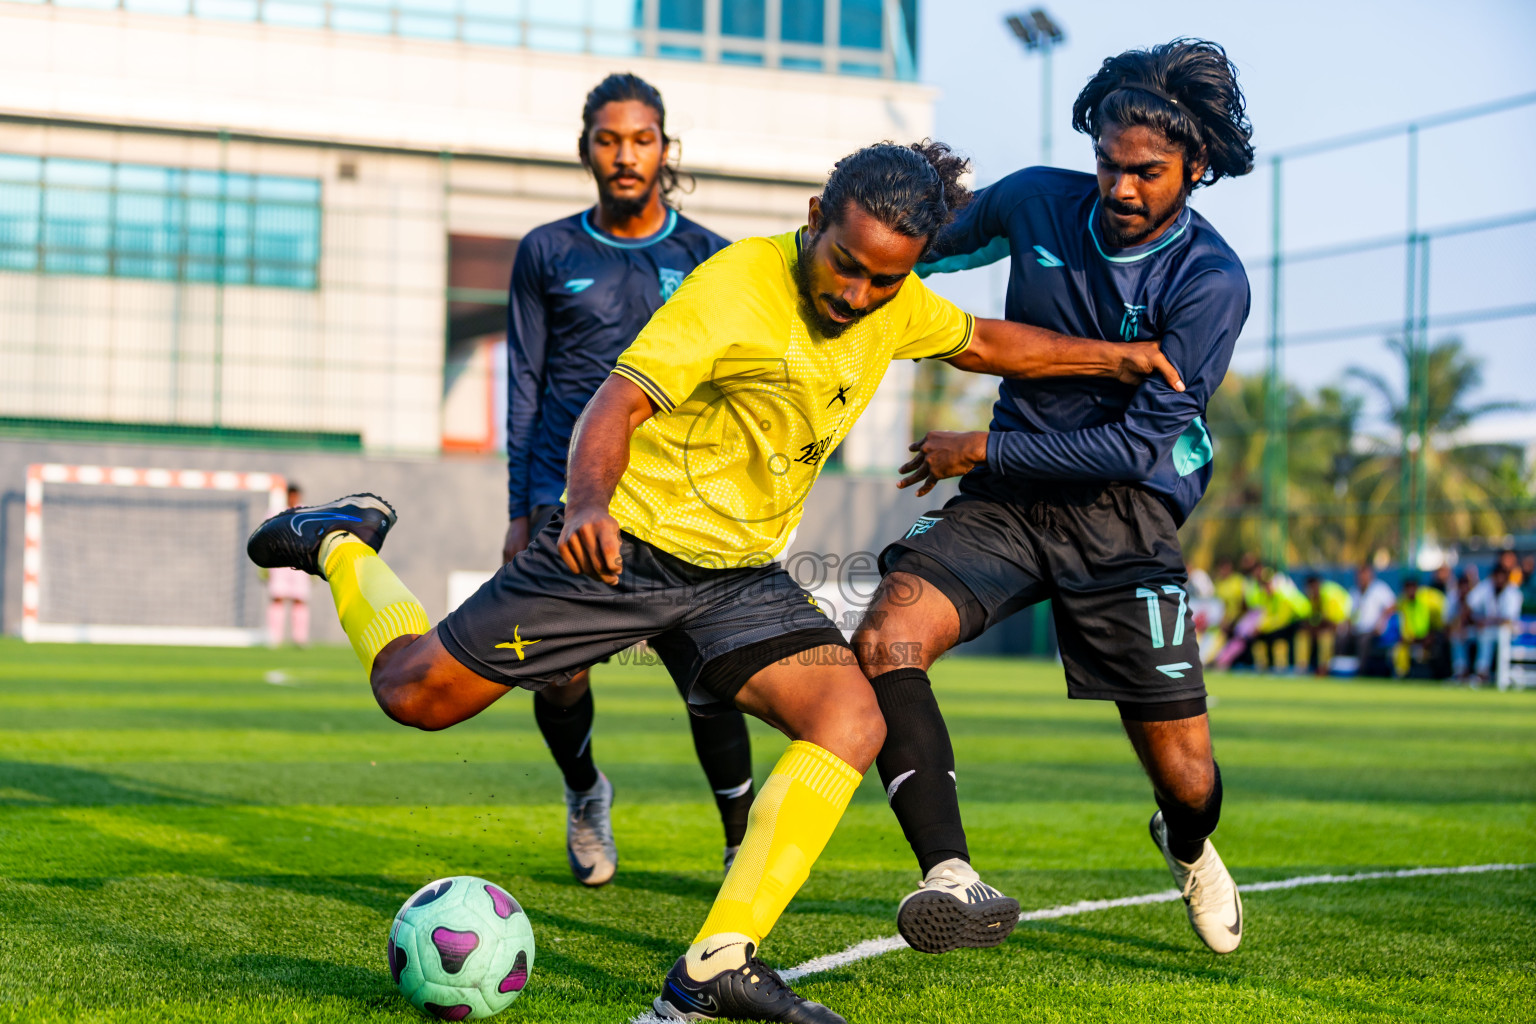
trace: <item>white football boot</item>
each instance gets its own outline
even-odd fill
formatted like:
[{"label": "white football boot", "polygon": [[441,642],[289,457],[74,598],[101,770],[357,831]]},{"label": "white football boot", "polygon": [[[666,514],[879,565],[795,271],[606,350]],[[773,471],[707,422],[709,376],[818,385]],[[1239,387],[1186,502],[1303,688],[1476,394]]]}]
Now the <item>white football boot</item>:
[{"label": "white football boot", "polygon": [[899,932],[915,950],[938,954],[961,948],[986,948],[998,945],[1005,941],[1019,921],[1019,904],[980,880],[979,875],[963,860],[952,858],[931,868],[921,886],[903,899],[898,909],[897,922]]},{"label": "white football boot", "polygon": [[1185,902],[1189,920],[1194,931],[1213,952],[1223,954],[1234,951],[1241,943],[1243,920],[1242,901],[1235,882],[1212,843],[1207,839],[1200,857],[1190,864],[1180,861],[1169,851],[1167,829],[1162,813],[1158,810],[1149,823],[1152,839],[1162,853]]},{"label": "white football boot", "polygon": [[565,794],[568,809],[567,832],[567,850],[569,863],[574,876],[585,885],[594,887],[606,884],[615,874],[618,861],[610,817],[614,789],[606,776],[599,772],[597,783],[588,791],[578,792],[566,787]]}]

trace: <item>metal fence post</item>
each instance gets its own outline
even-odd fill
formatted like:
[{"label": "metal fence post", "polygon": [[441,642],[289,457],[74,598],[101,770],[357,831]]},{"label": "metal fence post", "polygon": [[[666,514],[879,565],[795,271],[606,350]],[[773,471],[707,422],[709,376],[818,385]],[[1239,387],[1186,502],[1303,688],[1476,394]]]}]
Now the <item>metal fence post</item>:
[{"label": "metal fence post", "polygon": [[1272,187],[1271,208],[1271,254],[1268,367],[1264,399],[1265,442],[1263,484],[1264,524],[1262,546],[1267,562],[1282,568],[1287,563],[1288,519],[1286,487],[1288,429],[1285,386],[1283,377],[1282,230],[1282,158],[1277,155],[1271,158]]},{"label": "metal fence post", "polygon": [[1418,283],[1417,263],[1419,244],[1417,229],[1418,211],[1418,125],[1410,124],[1407,130],[1407,226],[1405,248],[1405,279],[1403,336],[1405,377],[1404,406],[1399,426],[1400,440],[1399,527],[1400,563],[1411,565],[1417,550],[1413,518],[1413,497],[1416,486],[1416,472],[1422,440],[1417,436],[1419,383],[1416,291]]}]

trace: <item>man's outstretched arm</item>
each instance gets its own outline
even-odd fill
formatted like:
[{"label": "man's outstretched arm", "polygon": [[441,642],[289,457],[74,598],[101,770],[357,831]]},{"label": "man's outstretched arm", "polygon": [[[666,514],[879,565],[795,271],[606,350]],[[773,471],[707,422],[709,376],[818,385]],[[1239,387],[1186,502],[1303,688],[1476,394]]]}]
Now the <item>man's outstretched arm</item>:
[{"label": "man's outstretched arm", "polygon": [[1161,376],[1176,392],[1185,389],[1178,370],[1163,354],[1159,342],[1115,342],[1078,338],[1022,323],[977,318],[969,347],[946,361],[960,370],[1014,378],[1039,378],[1079,376],[1110,377],[1134,385],[1153,373]]},{"label": "man's outstretched arm", "polygon": [[567,503],[565,521],[559,543],[560,555],[570,570],[616,585],[621,568],[619,525],[608,511],[615,490],[628,465],[630,438],[634,431],[657,411],[653,401],[636,385],[624,377],[611,374],[593,396],[575,425],[567,466]]}]

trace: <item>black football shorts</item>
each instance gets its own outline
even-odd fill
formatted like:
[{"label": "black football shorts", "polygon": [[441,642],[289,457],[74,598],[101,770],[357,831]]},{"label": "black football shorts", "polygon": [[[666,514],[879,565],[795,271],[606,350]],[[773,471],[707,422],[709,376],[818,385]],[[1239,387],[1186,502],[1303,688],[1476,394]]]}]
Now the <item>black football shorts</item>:
[{"label": "black football shorts", "polygon": [[536,690],[568,682],[580,670],[645,640],[660,658],[692,709],[705,714],[733,704],[737,692],[753,674],[770,665],[827,644],[841,648],[837,655],[853,662],[846,640],[803,588],[777,563],[751,568],[701,569],[626,533],[621,534],[622,571],[617,586],[571,572],[559,556],[557,546],[565,514],[557,508],[528,546],[437,626],[439,638],[452,656],[475,673],[500,684]]},{"label": "black football shorts", "polygon": [[917,520],[905,537],[881,552],[881,573],[909,572],[939,588],[960,613],[960,640],[970,640],[1019,609],[1050,599],[1070,697],[1152,705],[1205,697],[1202,665],[1188,600],[1187,574],[1174,520],[1162,502],[1144,489],[1123,485],[1050,485],[1050,496],[1026,505],[962,495]]}]

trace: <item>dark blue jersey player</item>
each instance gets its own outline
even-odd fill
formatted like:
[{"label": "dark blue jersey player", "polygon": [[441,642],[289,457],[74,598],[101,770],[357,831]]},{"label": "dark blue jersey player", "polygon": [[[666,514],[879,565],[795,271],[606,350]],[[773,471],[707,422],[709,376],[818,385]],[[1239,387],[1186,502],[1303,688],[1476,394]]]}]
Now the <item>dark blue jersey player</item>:
[{"label": "dark blue jersey player", "polygon": [[[521,242],[514,263],[508,304],[508,410],[509,526],[502,556],[509,561],[528,546],[531,536],[558,519],[565,483],[566,455],[575,421],[623,352],[690,271],[726,245],[726,240],[684,217],[666,201],[678,178],[666,161],[670,141],[665,133],[665,109],[659,92],[636,76],[615,74],[595,87],[585,101],[579,153],[597,182],[599,203],[588,210],[534,229]],[[595,766],[591,742],[594,714],[588,673],[584,670],[567,684],[538,691],[534,698],[535,719],[566,780],[568,858],[575,877],[587,885],[604,885],[616,872],[617,856],[610,821],[613,786]],[[690,716],[696,749],[716,797],[725,830],[727,867],[744,834],[753,794],[749,739],[742,713],[732,710],[709,719]]]},{"label": "dark blue jersey player", "polygon": [[881,556],[884,583],[855,642],[889,729],[877,766],[925,878],[898,910],[899,929],[914,947],[932,952],[1000,943],[1017,921],[1017,904],[980,881],[971,865],[957,801],[952,748],[925,671],[939,655],[1027,605],[1051,599],[1070,698],[1116,701],[1127,734],[1150,778],[1158,808],[1151,833],[1183,894],[1194,931],[1216,953],[1238,947],[1243,909],[1231,876],[1210,842],[1222,805],[1220,775],[1212,756],[1201,663],[1187,602],[1187,579],[1177,532],[1209,484],[1213,452],[1203,416],[1222,379],[1249,309],[1249,287],[1240,261],[1207,221],[1186,204],[1193,188],[1252,170],[1251,130],[1231,62],[1215,43],[1178,40],[1107,59],[1076,100],[1073,124],[1095,141],[1096,176],[1040,167],[1017,172],[983,191],[940,240],[934,273],[1010,259],[1006,318],[1068,335],[1105,340],[1157,339],[1184,380],[1176,387],[1151,378],[1138,386],[1074,379],[1003,382],[988,432],[933,432],[916,444],[901,487],[921,483],[920,495],[942,478],[963,475],[959,497],[924,516]]}]

